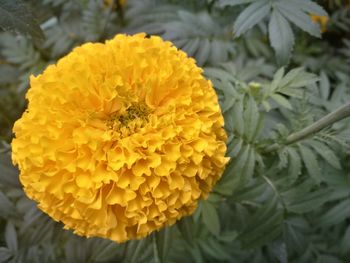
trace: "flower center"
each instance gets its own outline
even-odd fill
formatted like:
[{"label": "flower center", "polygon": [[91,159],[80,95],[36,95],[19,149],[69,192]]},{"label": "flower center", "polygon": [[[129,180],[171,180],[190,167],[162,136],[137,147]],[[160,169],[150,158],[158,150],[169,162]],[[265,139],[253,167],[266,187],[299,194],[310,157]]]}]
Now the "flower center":
[{"label": "flower center", "polygon": [[119,130],[123,128],[123,127],[127,128],[131,128],[142,127],[146,122],[147,124],[150,112],[150,111],[149,107],[144,103],[133,103],[133,104],[129,106],[123,114],[117,114],[119,113],[114,114],[107,120],[107,124],[109,128],[115,130]]}]

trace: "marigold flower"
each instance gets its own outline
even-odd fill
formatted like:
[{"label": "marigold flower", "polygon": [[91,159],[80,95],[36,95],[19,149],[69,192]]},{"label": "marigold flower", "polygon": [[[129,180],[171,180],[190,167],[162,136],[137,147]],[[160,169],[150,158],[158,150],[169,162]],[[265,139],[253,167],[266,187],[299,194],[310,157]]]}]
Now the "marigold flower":
[{"label": "marigold flower", "polygon": [[28,108],[14,126],[15,138],[12,143],[14,163],[19,165],[21,182],[27,195],[38,202],[39,207],[57,221],[62,221],[67,229],[73,229],[78,235],[104,237],[119,242],[135,238],[141,238],[165,225],[171,225],[182,217],[193,213],[200,198],[206,198],[215,183],[219,179],[228,160],[226,156],[226,134],[223,128],[223,119],[212,84],[202,76],[202,70],[195,65],[195,61],[169,43],[156,36],[148,38],[143,33],[132,36],[120,35],[105,43],[88,43],[76,48],[55,65],[51,65],[39,76],[30,78],[31,87],[27,94]]}]

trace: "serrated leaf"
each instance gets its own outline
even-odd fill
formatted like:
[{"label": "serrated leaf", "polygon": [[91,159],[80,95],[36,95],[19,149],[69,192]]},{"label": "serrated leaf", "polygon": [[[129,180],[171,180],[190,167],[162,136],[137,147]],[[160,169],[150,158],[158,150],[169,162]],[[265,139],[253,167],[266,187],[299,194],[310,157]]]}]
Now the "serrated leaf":
[{"label": "serrated leaf", "polygon": [[315,2],[308,0],[289,0],[287,1],[292,2],[299,6],[299,8],[306,12],[306,13],[313,14],[321,16],[328,16],[328,13],[324,10],[322,6],[319,5]]},{"label": "serrated leaf", "polygon": [[271,46],[274,48],[276,55],[278,63],[282,65],[288,64],[294,44],[294,34],[291,28],[289,22],[276,10],[278,9],[273,9],[272,16],[271,14],[269,25],[269,38]]},{"label": "serrated leaf", "polygon": [[195,38],[195,39],[189,41],[182,47],[182,51],[183,50],[190,56],[194,56],[194,55],[197,50],[199,46],[200,42],[199,38]]},{"label": "serrated leaf", "polygon": [[244,167],[242,176],[244,180],[244,181],[248,181],[253,177],[256,161],[256,155],[255,151],[253,147],[252,146],[249,150],[248,158]]},{"label": "serrated leaf", "polygon": [[236,177],[242,177],[244,172],[244,167],[246,167],[246,165],[249,159],[250,145],[244,145],[236,158],[233,162],[234,168],[233,168],[235,178]]},{"label": "serrated leaf", "polygon": [[350,217],[350,199],[345,199],[330,209],[325,213],[319,217],[317,221],[319,226],[329,226],[338,224],[345,220],[345,219]]},{"label": "serrated leaf", "polygon": [[198,65],[203,65],[206,60],[207,62],[208,56],[209,58],[211,48],[210,41],[207,39],[205,39],[204,42],[201,43],[201,48],[199,49],[198,50],[195,57],[196,57],[196,62],[197,60]]},{"label": "serrated leaf", "polygon": [[219,235],[220,231],[220,222],[218,214],[214,205],[211,203],[207,201],[204,201],[200,204],[202,204],[202,213],[201,217],[204,224],[212,234],[217,235],[215,236]]},{"label": "serrated leaf", "polygon": [[0,0],[0,28],[5,30],[18,31],[24,34],[29,34],[35,39],[40,40],[44,39],[44,35],[40,27],[37,23],[32,13],[28,9],[22,1],[18,0]]},{"label": "serrated leaf", "polygon": [[342,169],[339,158],[335,155],[334,151],[328,146],[320,141],[313,140],[308,142],[308,144],[326,161],[331,165],[337,169]]},{"label": "serrated leaf", "polygon": [[155,22],[160,29],[156,34],[160,34],[164,39],[170,40],[183,50],[190,56],[194,57],[196,59],[196,63],[200,66],[207,63],[215,64],[226,61],[229,57],[235,51],[230,37],[227,37],[230,33],[228,26],[224,27],[218,23],[209,13],[204,11],[197,13],[193,13],[188,11],[180,10],[175,17],[171,17],[162,23]]},{"label": "serrated leaf", "polygon": [[210,239],[204,240],[200,240],[199,243],[200,246],[206,254],[208,254],[214,258],[220,260],[230,259],[230,256],[222,246],[215,239],[211,238]]},{"label": "serrated leaf", "polygon": [[221,194],[225,196],[229,196],[232,195],[232,194],[240,180],[239,181],[240,177],[239,176],[234,174],[234,166],[233,162],[230,162],[228,166],[227,166],[223,176],[215,186],[213,191]]},{"label": "serrated leaf", "polygon": [[267,187],[268,186],[264,183],[262,183],[256,179],[255,180],[253,185],[250,185],[241,189],[239,189],[234,193],[232,197],[232,201],[236,202],[249,201],[253,201],[260,196],[266,191]]},{"label": "serrated leaf", "polygon": [[321,172],[318,163],[316,155],[308,148],[300,144],[299,146],[299,150],[301,154],[303,161],[304,164],[310,176],[318,183],[320,183],[321,179]]},{"label": "serrated leaf", "polygon": [[269,14],[271,7],[270,2],[266,0],[261,0],[253,3],[243,10],[237,18],[234,24],[234,32],[236,36],[237,37],[238,37],[257,24]]},{"label": "serrated leaf", "polygon": [[272,83],[271,84],[269,87],[270,92],[271,91],[275,91],[278,87],[285,73],[285,69],[286,68],[282,67],[274,74]]},{"label": "serrated leaf", "polygon": [[239,153],[244,142],[242,138],[235,138],[234,140],[233,138],[232,144],[232,148],[228,153],[227,155],[230,157],[236,157],[238,153]]},{"label": "serrated leaf", "polygon": [[301,159],[298,153],[295,149],[291,147],[287,147],[288,156],[288,160],[289,164],[288,165],[288,175],[290,179],[291,182],[295,181],[298,177],[301,172],[302,165],[301,160]]},{"label": "serrated leaf", "polygon": [[312,21],[310,16],[303,11],[297,3],[286,1],[280,1],[275,3],[275,7],[282,15],[299,28],[313,36],[317,37],[321,37],[320,26]]},{"label": "serrated leaf", "polygon": [[292,105],[290,103],[286,98],[279,94],[271,94],[271,99],[272,99],[280,105],[286,108],[291,110],[292,109]]},{"label": "serrated leaf", "polygon": [[329,195],[334,191],[331,189],[327,188],[325,189],[321,189],[310,193],[298,190],[299,189],[294,189],[294,197],[290,192],[289,194],[285,201],[287,205],[287,209],[292,212],[297,213],[307,213],[319,208],[321,206],[328,201],[329,201]]},{"label": "serrated leaf", "polygon": [[279,92],[284,93],[287,88],[301,88],[315,83],[318,79],[319,78],[315,75],[310,73],[305,72],[305,71],[301,66],[300,68],[296,68],[288,72],[285,76],[281,81],[279,85],[278,90]]},{"label": "serrated leaf", "polygon": [[275,239],[282,233],[282,229],[283,217],[282,212],[277,207],[275,198],[259,208],[255,213],[253,217],[250,219],[241,235],[240,234],[239,239],[242,240],[244,248],[255,248],[263,245],[270,241]]},{"label": "serrated leaf", "polygon": [[293,217],[295,218],[290,218],[285,221],[284,223],[283,236],[289,250],[291,250],[301,254],[305,249],[305,247],[307,247],[308,240],[306,237],[304,232],[308,232],[309,226],[305,220],[305,219],[301,218]]}]

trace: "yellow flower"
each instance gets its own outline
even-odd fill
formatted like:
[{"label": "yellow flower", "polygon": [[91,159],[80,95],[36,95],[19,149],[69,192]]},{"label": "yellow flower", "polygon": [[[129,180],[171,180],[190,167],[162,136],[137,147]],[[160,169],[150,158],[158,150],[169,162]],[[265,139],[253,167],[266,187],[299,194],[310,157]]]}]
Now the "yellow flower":
[{"label": "yellow flower", "polygon": [[135,238],[141,238],[153,231],[174,223],[182,217],[193,213],[200,198],[206,198],[213,186],[220,177],[227,162],[225,141],[226,134],[223,128],[223,119],[212,84],[202,76],[202,70],[195,65],[195,61],[169,43],[156,36],[148,38],[143,33],[132,36],[120,35],[105,43],[87,43],[75,49],[56,64],[50,66],[39,76],[30,78],[31,87],[27,94],[28,108],[14,126],[15,138],[12,143],[14,163],[19,165],[21,182],[27,195],[38,202],[39,207],[57,221],[62,221],[67,229],[72,229],[79,235],[104,237],[119,242]]},{"label": "yellow flower", "polygon": [[319,24],[321,32],[326,32],[327,28],[328,20],[329,20],[328,16],[321,16],[310,14],[312,15],[310,15],[313,22]]}]

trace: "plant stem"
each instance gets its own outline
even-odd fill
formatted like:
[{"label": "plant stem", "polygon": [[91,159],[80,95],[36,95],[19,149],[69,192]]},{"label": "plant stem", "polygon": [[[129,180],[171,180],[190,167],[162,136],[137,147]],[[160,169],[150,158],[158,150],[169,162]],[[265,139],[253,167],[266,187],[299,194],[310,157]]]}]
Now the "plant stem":
[{"label": "plant stem", "polygon": [[[326,127],[335,123],[347,117],[350,117],[350,102],[328,114],[314,123],[300,131],[290,134],[287,138],[283,145],[287,145],[300,141],[306,138],[314,135],[318,132]],[[282,145],[278,144],[279,143],[274,143],[265,149],[263,152],[266,153],[272,152],[280,148]]]}]

